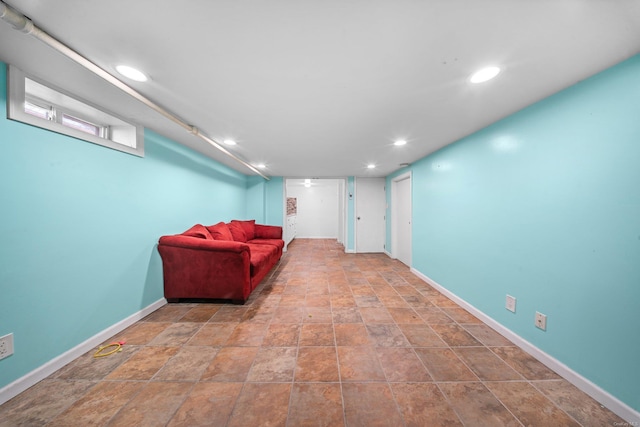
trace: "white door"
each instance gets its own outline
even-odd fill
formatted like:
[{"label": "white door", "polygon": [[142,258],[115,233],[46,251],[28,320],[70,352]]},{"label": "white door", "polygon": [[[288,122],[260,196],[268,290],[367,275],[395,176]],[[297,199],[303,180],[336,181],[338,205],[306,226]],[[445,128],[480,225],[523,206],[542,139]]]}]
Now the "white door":
[{"label": "white door", "polygon": [[384,252],[385,236],[385,213],[386,207],[385,182],[385,178],[356,178],[355,184],[356,204],[356,252],[361,253],[380,252]]},{"label": "white door", "polygon": [[393,256],[408,266],[411,266],[411,180],[410,176],[403,176],[399,179],[393,181],[392,192],[392,248]]}]

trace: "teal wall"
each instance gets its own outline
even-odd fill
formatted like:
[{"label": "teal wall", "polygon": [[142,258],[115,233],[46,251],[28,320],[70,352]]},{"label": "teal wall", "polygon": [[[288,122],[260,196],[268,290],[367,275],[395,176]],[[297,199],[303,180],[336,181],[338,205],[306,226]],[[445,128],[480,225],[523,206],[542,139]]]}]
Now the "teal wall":
[{"label": "teal wall", "polygon": [[267,181],[265,183],[265,223],[271,225],[284,226],[285,203],[284,196],[285,192],[284,187],[284,181],[283,177],[272,177]]},{"label": "teal wall", "polygon": [[[638,355],[640,351],[640,129],[640,55],[538,103],[422,159],[412,166],[413,267],[636,410],[640,410]],[[533,324],[535,310],[548,315],[547,332],[537,330]],[[517,297],[517,313],[511,313],[504,308],[506,293]]]},{"label": "teal wall", "polygon": [[266,202],[265,197],[265,180],[259,176],[251,176],[247,178],[247,189],[245,197],[246,201],[246,212],[241,219],[255,219],[257,223],[265,224],[265,206]]},{"label": "teal wall", "polygon": [[[161,261],[155,248],[160,235],[182,232],[196,223],[210,224],[243,216],[246,211],[247,177],[150,131],[145,132],[145,158],[140,158],[9,120],[0,116],[0,234],[0,336],[14,332],[15,355],[0,361],[0,389],[98,333],[163,297]],[[6,111],[6,66],[0,62],[0,111]]]},{"label": "teal wall", "polygon": [[257,223],[263,224],[283,226],[284,222],[284,181],[282,177],[271,177],[268,181],[259,176],[251,176],[247,178],[247,186],[246,199],[247,207],[244,219],[255,219]]}]

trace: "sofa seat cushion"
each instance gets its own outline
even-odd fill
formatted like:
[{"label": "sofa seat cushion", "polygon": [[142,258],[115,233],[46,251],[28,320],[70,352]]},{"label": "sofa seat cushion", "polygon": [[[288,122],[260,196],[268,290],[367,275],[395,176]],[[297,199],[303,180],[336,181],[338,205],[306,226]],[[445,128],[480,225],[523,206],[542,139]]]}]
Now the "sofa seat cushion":
[{"label": "sofa seat cushion", "polygon": [[279,257],[279,253],[278,248],[272,245],[256,244],[248,244],[250,251],[250,276],[254,277],[266,269],[270,269],[277,261]]},{"label": "sofa seat cushion", "polygon": [[282,252],[284,248],[284,241],[281,239],[265,239],[261,238],[259,239],[255,239],[248,241],[246,242],[248,243],[253,244],[270,245],[275,246],[280,249],[278,251]]}]

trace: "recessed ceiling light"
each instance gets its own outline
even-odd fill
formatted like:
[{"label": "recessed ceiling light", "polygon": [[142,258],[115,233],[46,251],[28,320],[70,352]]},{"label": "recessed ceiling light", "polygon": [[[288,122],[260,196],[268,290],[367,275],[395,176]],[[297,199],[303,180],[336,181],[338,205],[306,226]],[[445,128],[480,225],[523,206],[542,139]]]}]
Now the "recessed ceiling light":
[{"label": "recessed ceiling light", "polygon": [[394,143],[395,146],[401,146],[406,144],[408,142],[405,140],[396,140]]},{"label": "recessed ceiling light", "polygon": [[236,145],[236,142],[233,140],[229,139],[225,139],[223,142],[225,145],[232,146]]},{"label": "recessed ceiling light", "polygon": [[311,179],[305,179],[304,182],[305,184],[309,184],[311,183]]},{"label": "recessed ceiling light", "polygon": [[255,166],[260,169],[262,169],[266,168],[266,165],[262,163],[258,163],[260,164],[256,164]]},{"label": "recessed ceiling light", "polygon": [[373,169],[377,166],[374,164],[368,164],[367,167],[369,169]]},{"label": "recessed ceiling light", "polygon": [[144,82],[148,80],[148,77],[142,72],[132,67],[124,65],[119,65],[115,68],[120,74],[132,80],[140,82]]},{"label": "recessed ceiling light", "polygon": [[497,76],[500,72],[500,68],[495,66],[490,66],[492,67],[487,67],[480,70],[473,74],[470,79],[470,83],[481,83],[492,79]]}]

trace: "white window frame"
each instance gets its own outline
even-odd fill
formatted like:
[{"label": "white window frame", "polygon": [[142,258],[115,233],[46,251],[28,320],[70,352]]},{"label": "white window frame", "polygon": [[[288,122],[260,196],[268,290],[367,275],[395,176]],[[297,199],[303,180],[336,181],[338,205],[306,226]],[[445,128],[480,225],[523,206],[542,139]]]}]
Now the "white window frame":
[{"label": "white window frame", "polygon": [[[26,74],[15,66],[9,65],[7,79],[8,96],[7,109],[7,118],[28,124],[133,155],[144,157],[144,134],[143,127],[126,121],[120,117],[41,80]],[[65,115],[97,127],[99,136],[62,124],[62,120]],[[49,119],[44,118],[25,112],[26,101],[33,104],[51,111]],[[39,93],[27,93],[27,85],[41,89]]]}]

